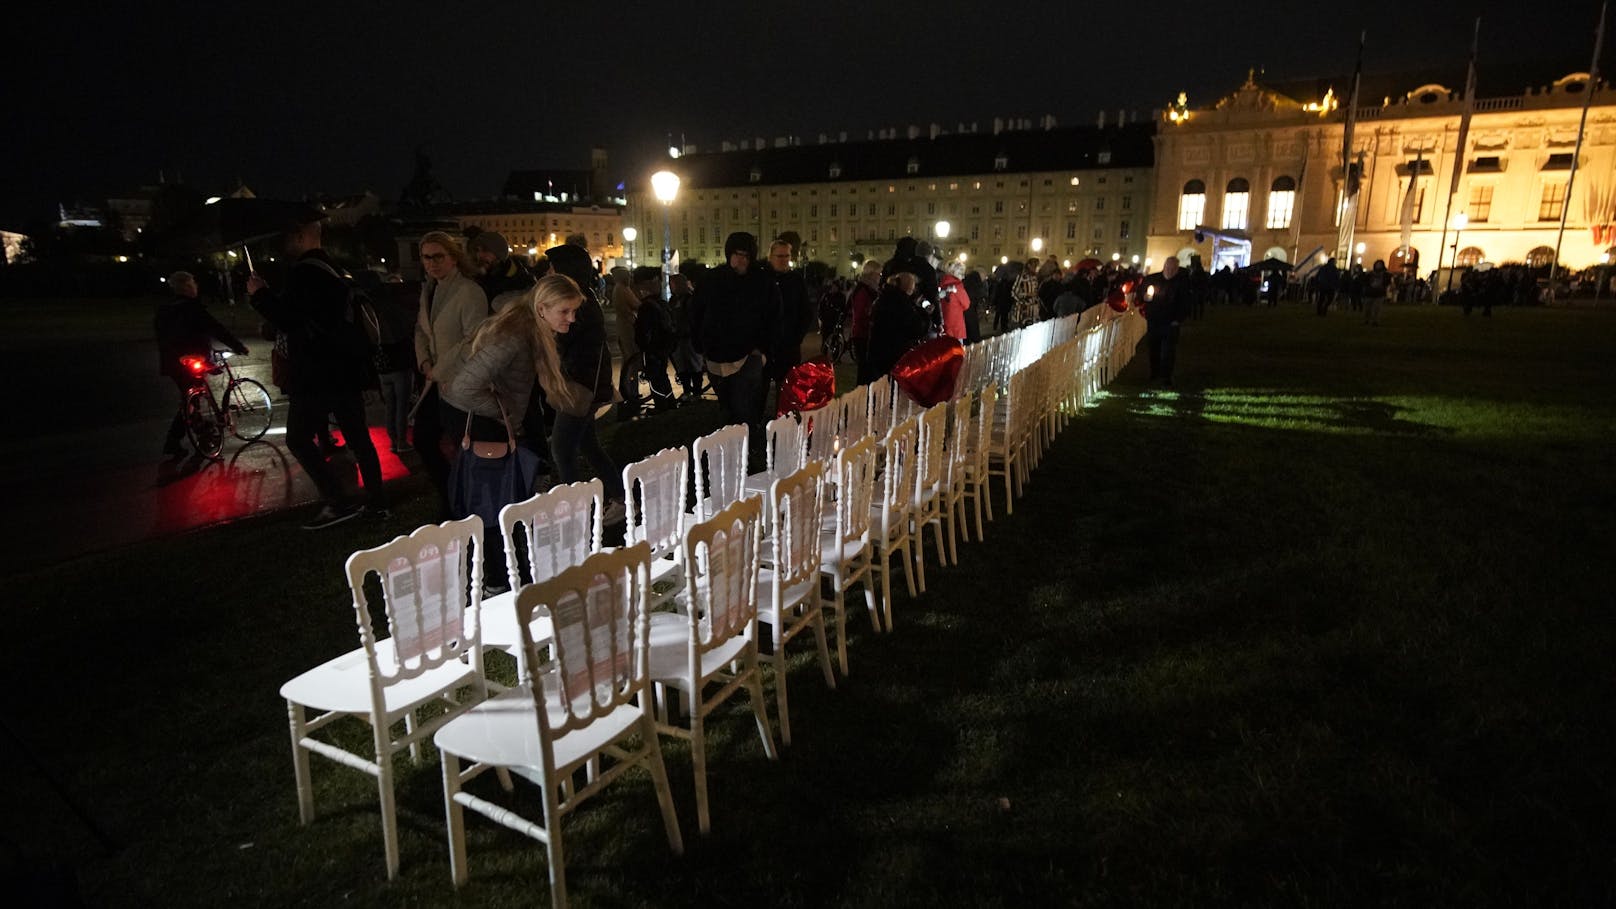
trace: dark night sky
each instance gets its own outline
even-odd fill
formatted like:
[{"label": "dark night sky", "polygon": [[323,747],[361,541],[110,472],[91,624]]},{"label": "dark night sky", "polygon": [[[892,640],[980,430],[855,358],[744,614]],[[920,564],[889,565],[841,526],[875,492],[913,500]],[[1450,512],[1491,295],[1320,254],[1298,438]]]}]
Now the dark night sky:
[{"label": "dark night sky", "polygon": [[207,192],[222,192],[238,176],[262,196],[371,190],[392,199],[409,177],[417,145],[433,158],[438,178],[460,199],[493,194],[510,168],[587,166],[590,145],[606,146],[618,176],[638,174],[664,146],[669,130],[708,150],[727,138],[848,132],[851,139],[874,127],[955,123],[1053,114],[1064,124],[1092,123],[1099,109],[1160,107],[1182,89],[1199,105],[1239,84],[1248,66],[1262,66],[1275,79],[1351,72],[1359,28],[1369,29],[1365,70],[1389,70],[1465,60],[1473,15],[1482,15],[1482,84],[1488,61],[1554,58],[1585,69],[1599,7],[1593,0],[1530,4],[1480,0],[1367,0],[1328,23],[1316,3],[1217,4],[1183,2],[1184,13],[1141,13],[1141,6],[1061,2],[797,3],[475,3],[356,0],[194,4],[93,4],[46,1],[9,23],[7,91],[0,117],[0,225],[17,230],[61,200],[90,200],[155,179],[160,168]]}]

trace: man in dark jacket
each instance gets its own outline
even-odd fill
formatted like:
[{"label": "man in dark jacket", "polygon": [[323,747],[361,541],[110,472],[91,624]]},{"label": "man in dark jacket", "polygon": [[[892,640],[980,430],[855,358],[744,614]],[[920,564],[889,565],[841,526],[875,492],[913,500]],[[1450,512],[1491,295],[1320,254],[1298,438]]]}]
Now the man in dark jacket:
[{"label": "man in dark jacket", "polygon": [[329,414],[334,416],[359,467],[369,508],[379,517],[390,517],[378,456],[369,434],[362,392],[373,384],[367,340],[362,327],[356,323],[348,286],[321,247],[321,223],[314,221],[292,227],[285,236],[286,252],[294,262],[281,289],[270,288],[259,275],[250,277],[247,286],[253,306],[274,328],[286,336],[288,413],[286,444],[320,492],[323,507],[303,529],[318,530],[351,519],[366,509],[362,505],[346,501],[342,482],[321,453],[315,437]]},{"label": "man in dark jacket", "polygon": [[732,423],[743,423],[751,427],[753,448],[761,449],[763,434],[763,366],[778,333],[777,321],[781,308],[779,290],[769,273],[757,262],[757,239],[749,233],[735,232],[725,239],[726,264],[711,269],[698,285],[689,308],[693,344],[704,357],[725,418]]},{"label": "man in dark jacket", "polygon": [[780,311],[777,323],[779,336],[769,356],[766,373],[772,381],[780,381],[788,370],[802,361],[802,341],[812,328],[816,313],[810,303],[803,270],[790,268],[793,251],[789,241],[777,239],[770,244],[768,268],[780,295]]},{"label": "man in dark jacket", "polygon": [[1145,280],[1141,298],[1143,302],[1147,324],[1146,337],[1150,368],[1150,381],[1160,379],[1170,387],[1173,383],[1172,377],[1181,322],[1188,318],[1191,290],[1189,275],[1180,270],[1177,258],[1169,255],[1164,261],[1161,271],[1151,275]]},{"label": "man in dark jacket", "polygon": [[534,286],[534,280],[525,262],[512,256],[507,240],[499,232],[481,231],[469,241],[469,249],[483,270],[478,280],[489,302],[491,311],[497,313],[510,303],[515,301]]},{"label": "man in dark jacket", "polygon": [[180,393],[182,410],[177,412],[168,430],[163,453],[176,458],[186,452],[180,441],[185,431],[183,408],[189,389],[202,379],[193,373],[180,362],[183,356],[210,356],[215,340],[241,355],[248,353],[246,346],[231,332],[207,312],[199,297],[197,281],[190,272],[176,271],[166,281],[174,296],[174,300],[159,306],[153,322],[158,347],[159,375],[171,377]]},{"label": "man in dark jacket", "polygon": [[569,236],[569,242],[545,251],[550,269],[575,281],[585,296],[570,330],[556,336],[564,379],[593,391],[592,399],[582,412],[571,412],[553,402],[548,403],[556,411],[551,431],[551,455],[558,482],[567,483],[579,480],[576,457],[582,452],[603,484],[607,503],[604,514],[608,524],[620,520],[625,506],[621,471],[601,447],[596,432],[596,409],[613,401],[613,367],[607,344],[604,312],[599,302],[600,275],[586,247],[573,243]]}]

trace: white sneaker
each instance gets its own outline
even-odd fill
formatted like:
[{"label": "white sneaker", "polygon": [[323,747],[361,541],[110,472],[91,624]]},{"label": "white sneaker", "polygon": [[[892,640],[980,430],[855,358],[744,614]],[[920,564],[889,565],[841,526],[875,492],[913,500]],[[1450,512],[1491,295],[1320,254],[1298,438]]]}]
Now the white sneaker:
[{"label": "white sneaker", "polygon": [[326,505],[322,507],[315,517],[302,525],[303,530],[320,530],[350,520],[365,511],[362,505],[350,503],[339,505]]}]

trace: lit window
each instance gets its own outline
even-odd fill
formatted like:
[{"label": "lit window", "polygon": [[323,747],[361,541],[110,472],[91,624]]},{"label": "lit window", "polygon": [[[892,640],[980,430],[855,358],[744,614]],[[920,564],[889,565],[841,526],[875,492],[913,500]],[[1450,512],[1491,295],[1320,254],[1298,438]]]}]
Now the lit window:
[{"label": "lit window", "polygon": [[1543,186],[1538,217],[1539,221],[1555,221],[1560,219],[1563,213],[1566,190],[1565,182],[1546,182]]},{"label": "lit window", "polygon": [[1295,180],[1287,176],[1281,176],[1273,181],[1269,194],[1265,227],[1272,230],[1285,229],[1290,226],[1294,211],[1296,188]]},{"label": "lit window", "polygon": [[1466,212],[1470,223],[1484,223],[1489,220],[1494,187],[1487,183],[1478,183],[1471,186]]},{"label": "lit window", "polygon": [[1204,182],[1200,180],[1190,180],[1184,186],[1181,193],[1177,224],[1178,230],[1194,230],[1203,220],[1206,198],[1206,191]]},{"label": "lit window", "polygon": [[920,166],[918,158],[911,156],[906,163],[906,173],[910,174],[914,174],[918,173]]},{"label": "lit window", "polygon": [[1250,192],[1248,181],[1243,178],[1235,178],[1227,185],[1224,199],[1221,226],[1226,229],[1245,229],[1248,222]]}]

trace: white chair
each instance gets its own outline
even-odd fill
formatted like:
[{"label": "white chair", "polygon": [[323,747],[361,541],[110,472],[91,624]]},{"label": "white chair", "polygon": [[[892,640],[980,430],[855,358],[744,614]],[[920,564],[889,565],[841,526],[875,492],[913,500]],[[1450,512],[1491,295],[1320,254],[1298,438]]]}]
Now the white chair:
[{"label": "white chair", "polygon": [[949,561],[944,539],[944,510],[947,499],[948,454],[945,448],[950,406],[945,402],[927,408],[919,415],[916,457],[915,484],[913,488],[912,521],[916,582],[919,592],[925,593],[925,531],[929,525],[933,531],[940,564],[946,567]]},{"label": "white chair", "polygon": [[695,499],[689,517],[697,522],[705,520],[746,495],[744,484],[747,476],[748,452],[748,427],[743,424],[727,426],[696,439],[692,451],[695,486]]},{"label": "white chair", "polygon": [[840,447],[844,448],[869,435],[869,385],[858,385],[841,397],[843,404],[841,417],[842,421],[840,432]]},{"label": "white chair", "polygon": [[961,539],[968,541],[967,512],[966,503],[970,460],[972,456],[971,440],[972,410],[975,397],[972,391],[966,391],[949,405],[949,436],[947,442],[947,467],[945,485],[944,518],[946,522],[950,564],[958,564],[957,546]]},{"label": "white chair", "polygon": [[833,592],[830,603],[835,617],[839,668],[844,677],[848,674],[845,596],[855,583],[861,584],[873,627],[878,631],[883,628],[871,578],[873,555],[871,532],[872,512],[877,471],[876,440],[866,436],[841,449],[836,460],[836,500],[829,506],[835,518],[821,533],[821,573],[830,579]]},{"label": "white chair", "polygon": [[916,452],[919,422],[912,417],[893,427],[882,444],[885,460],[881,499],[872,504],[872,540],[875,557],[871,566],[881,579],[881,600],[886,630],[891,631],[893,626],[890,574],[890,561],[894,555],[900,556],[907,588],[911,599],[917,595],[912,558],[911,531],[916,470]]},{"label": "white chair", "polygon": [[984,541],[984,509],[988,519],[992,519],[989,464],[989,448],[998,395],[998,385],[990,381],[978,395],[968,437],[963,492],[964,498],[970,501],[974,509],[977,541]]},{"label": "white chair", "polygon": [[805,461],[805,440],[801,426],[795,413],[788,413],[769,421],[766,425],[765,436],[765,454],[766,462],[764,471],[747,476],[744,485],[745,494],[767,495],[775,480],[792,474],[801,469]]},{"label": "white chair", "polygon": [[878,439],[884,438],[894,424],[892,418],[893,412],[892,405],[893,383],[889,376],[880,376],[867,385],[868,416],[867,425],[868,433]]},{"label": "white chair", "polygon": [[[631,768],[644,765],[652,777],[670,849],[682,855],[683,845],[651,708],[646,641],[649,631],[647,606],[650,548],[643,542],[628,548],[591,554],[583,562],[521,589],[516,598],[517,624],[525,657],[519,684],[442,727],[433,739],[441,753],[452,877],[457,887],[469,879],[463,812],[465,808],[547,845],[552,906],[567,905],[561,818]],[[543,825],[532,823],[506,807],[463,790],[466,783],[489,769],[507,770],[539,787],[543,808]],[[528,630],[541,623],[554,629],[553,641],[539,641]],[[574,789],[574,773],[587,764],[592,770],[588,784]]]},{"label": "white chair", "polygon": [[652,553],[652,586],[665,588],[664,593],[651,595],[653,608],[674,598],[683,580],[681,545],[687,510],[686,504],[689,461],[687,449],[681,446],[661,450],[655,454],[626,466],[622,472],[626,497],[626,543],[648,542]]},{"label": "white chair", "polygon": [[[308,825],[315,816],[308,755],[317,754],[377,777],[388,879],[397,877],[399,854],[392,762],[395,753],[408,747],[413,758],[420,760],[420,743],[445,723],[486,699],[479,634],[482,581],[482,522],[477,516],[422,528],[379,547],[351,554],[345,566],[361,647],[286,681],[279,692],[287,701],[301,824]],[[343,717],[355,717],[370,723],[374,750],[369,757],[312,737],[313,733]],[[379,640],[372,626],[371,603],[364,587],[372,574],[378,578],[390,637]],[[431,703],[447,710],[427,721],[417,721],[416,710]],[[402,719],[406,734],[395,738],[391,727]],[[320,712],[310,719],[308,709]]]},{"label": "white chair", "polygon": [[[550,579],[602,549],[604,487],[598,478],[558,486],[525,500],[503,506],[499,515],[510,591],[482,601],[482,644],[507,651],[519,659],[523,659],[522,639],[516,624],[516,594],[524,585]],[[542,620],[532,629],[536,641],[549,638],[548,625]],[[528,568],[525,579],[522,571],[522,555]]]},{"label": "white chair", "polygon": [[790,641],[805,630],[812,629],[817,642],[822,670],[827,687],[836,688],[826,637],[823,608],[820,597],[821,531],[823,520],[823,468],[819,462],[811,462],[795,474],[776,481],[767,502],[772,530],[768,566],[760,570],[758,584],[763,590],[760,596],[758,620],[770,628],[776,702],[783,744],[790,745],[791,738],[787,696],[786,648]]},{"label": "white chair", "polygon": [[1025,428],[1029,389],[1029,375],[1025,369],[1011,376],[1006,394],[999,399],[990,431],[985,438],[989,464],[989,477],[1003,477],[1004,483],[1007,514],[1012,514],[1014,497],[1021,492],[1026,469],[1025,445],[1026,439]]},{"label": "white chair", "polygon": [[[684,542],[686,607],[684,614],[660,613],[653,617],[649,642],[650,675],[658,690],[659,732],[690,739],[694,772],[699,831],[705,835],[710,829],[707,788],[705,718],[734,693],[747,690],[766,755],[772,760],[777,758],[763,698],[756,643],[758,607],[757,598],[762,511],[762,499],[754,497],[735,502],[709,520],[688,528]],[[668,724],[668,689],[676,690],[689,705],[689,728]]]}]

